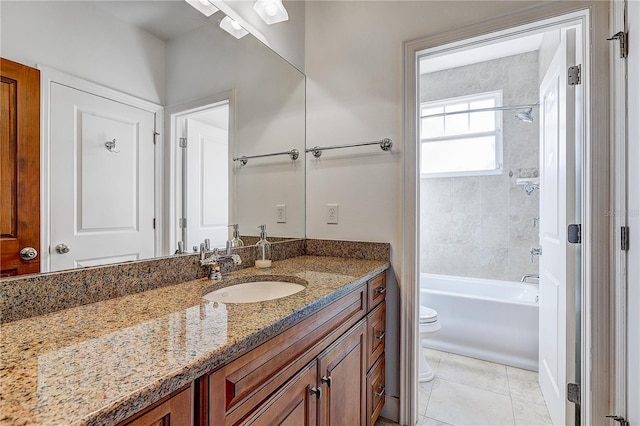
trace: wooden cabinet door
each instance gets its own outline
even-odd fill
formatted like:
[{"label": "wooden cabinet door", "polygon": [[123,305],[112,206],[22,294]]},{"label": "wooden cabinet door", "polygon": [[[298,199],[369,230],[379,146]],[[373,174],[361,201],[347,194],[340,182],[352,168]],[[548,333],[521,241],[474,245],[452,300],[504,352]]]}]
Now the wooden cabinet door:
[{"label": "wooden cabinet door", "polygon": [[304,368],[272,397],[261,406],[247,421],[240,423],[246,425],[270,425],[293,426],[313,426],[317,424],[319,392],[317,386],[317,364],[315,360]]},{"label": "wooden cabinet door", "polygon": [[[40,272],[40,77],[40,72],[36,69],[0,58],[0,195],[0,277]],[[21,249],[33,248],[37,254],[32,259],[25,259],[20,256]]]},{"label": "wooden cabinet door", "polygon": [[120,426],[192,426],[194,423],[193,410],[194,396],[193,398],[194,389],[193,384],[175,392],[165,399],[160,401],[141,414],[120,424]]},{"label": "wooden cabinet door", "polygon": [[361,322],[326,349],[318,358],[319,362],[319,378],[322,384],[321,389],[319,425],[346,425],[353,426],[366,425],[366,320]]}]

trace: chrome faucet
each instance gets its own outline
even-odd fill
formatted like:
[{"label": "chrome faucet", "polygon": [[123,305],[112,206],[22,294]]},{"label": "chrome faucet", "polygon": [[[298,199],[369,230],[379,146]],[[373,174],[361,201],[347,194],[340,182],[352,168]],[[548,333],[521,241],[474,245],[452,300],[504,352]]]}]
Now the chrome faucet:
[{"label": "chrome faucet", "polygon": [[527,282],[527,279],[535,279],[539,280],[539,275],[537,274],[523,274],[520,281],[524,283]]},{"label": "chrome faucet", "polygon": [[[208,238],[205,242],[200,244],[200,264],[204,266],[209,266],[209,271],[208,278],[218,280],[222,279],[222,272],[221,263],[226,260],[231,260],[233,264],[238,265],[242,263],[240,256],[231,252],[231,242],[227,241],[225,250],[223,251],[217,248],[212,250],[208,249],[209,245],[209,241]],[[210,256],[206,257],[208,253]]]}]

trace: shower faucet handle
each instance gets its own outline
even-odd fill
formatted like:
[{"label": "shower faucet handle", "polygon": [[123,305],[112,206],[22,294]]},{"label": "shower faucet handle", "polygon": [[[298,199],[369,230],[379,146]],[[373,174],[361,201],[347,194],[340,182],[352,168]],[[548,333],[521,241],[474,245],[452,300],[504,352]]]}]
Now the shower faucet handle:
[{"label": "shower faucet handle", "polygon": [[536,247],[532,247],[530,250],[531,259],[531,263],[534,263],[534,256],[540,256],[542,255],[542,251],[541,247],[535,248]]}]

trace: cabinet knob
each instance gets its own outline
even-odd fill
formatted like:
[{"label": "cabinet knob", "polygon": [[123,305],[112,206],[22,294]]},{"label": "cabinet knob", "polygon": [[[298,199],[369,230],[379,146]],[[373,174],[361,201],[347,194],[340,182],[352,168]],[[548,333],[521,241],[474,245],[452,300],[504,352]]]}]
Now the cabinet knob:
[{"label": "cabinet knob", "polygon": [[319,400],[321,398],[321,394],[322,392],[320,387],[315,387],[315,386],[310,389],[310,391],[311,393],[316,395]]},{"label": "cabinet knob", "polygon": [[384,394],[386,389],[385,388],[384,384],[380,384],[379,387],[380,391],[378,392],[374,392],[374,394],[376,397],[380,397]]},{"label": "cabinet knob", "polygon": [[332,376],[323,376],[321,379],[322,382],[327,384],[330,388],[331,386]]}]

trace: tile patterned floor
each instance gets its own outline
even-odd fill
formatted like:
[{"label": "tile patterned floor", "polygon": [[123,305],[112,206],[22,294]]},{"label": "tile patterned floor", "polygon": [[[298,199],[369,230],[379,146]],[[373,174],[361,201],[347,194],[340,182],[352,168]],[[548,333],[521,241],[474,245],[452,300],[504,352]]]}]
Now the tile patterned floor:
[{"label": "tile patterned floor", "polygon": [[[433,381],[419,384],[419,426],[551,426],[552,424],[537,381],[537,373],[512,367],[429,349],[423,349],[436,376]],[[381,419],[375,426],[386,426],[395,424]]]}]

